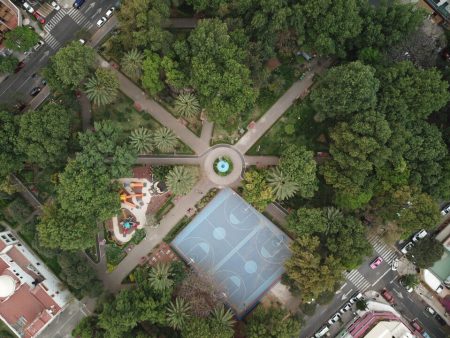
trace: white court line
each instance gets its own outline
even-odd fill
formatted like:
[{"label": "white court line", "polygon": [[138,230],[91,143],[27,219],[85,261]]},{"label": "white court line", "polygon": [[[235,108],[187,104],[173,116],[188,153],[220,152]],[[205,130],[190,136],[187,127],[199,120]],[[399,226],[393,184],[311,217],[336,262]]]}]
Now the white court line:
[{"label": "white court line", "polygon": [[383,272],[382,276],[379,276],[381,277],[377,279],[372,285],[372,287],[376,285],[391,269],[388,269],[384,274]]}]

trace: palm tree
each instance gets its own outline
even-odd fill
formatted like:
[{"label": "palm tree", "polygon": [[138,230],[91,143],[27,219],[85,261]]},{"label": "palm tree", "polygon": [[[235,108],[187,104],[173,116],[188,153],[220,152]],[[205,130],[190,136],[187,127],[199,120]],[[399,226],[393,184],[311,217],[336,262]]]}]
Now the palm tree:
[{"label": "palm tree", "polygon": [[171,287],[173,283],[173,282],[170,278],[171,274],[170,267],[170,265],[165,263],[159,263],[153,267],[150,271],[149,278],[150,285],[156,290],[161,291],[165,290]]},{"label": "palm tree", "polygon": [[233,318],[233,314],[230,310],[230,309],[225,310],[225,308],[223,304],[214,309],[212,313],[212,318],[215,323],[219,326],[225,329],[230,329],[234,326],[235,322]]},{"label": "palm tree", "polygon": [[144,59],[144,55],[139,51],[136,49],[132,49],[123,56],[121,64],[121,67],[124,73],[129,76],[133,79],[139,79],[141,76],[142,68],[142,64]]},{"label": "palm tree", "polygon": [[167,319],[170,326],[175,329],[182,329],[184,326],[186,321],[190,316],[189,311],[191,306],[182,298],[176,298],[175,301],[170,303],[167,310],[168,310]]},{"label": "palm tree", "polygon": [[153,140],[155,145],[158,150],[164,153],[173,152],[177,144],[177,139],[174,133],[169,129],[165,127],[161,127],[155,131]]},{"label": "palm tree", "polygon": [[170,191],[171,191],[176,195],[184,195],[190,192],[195,184],[197,180],[197,174],[194,168],[190,168],[183,166],[176,166],[166,175],[166,183]]},{"label": "palm tree", "polygon": [[276,166],[269,174],[267,180],[277,200],[284,200],[291,197],[295,195],[295,193],[300,189],[297,183],[293,181],[288,177]]},{"label": "palm tree", "polygon": [[176,113],[183,117],[187,118],[191,118],[196,116],[200,111],[200,106],[198,101],[196,97],[191,93],[183,93],[178,96],[175,102],[175,107]]},{"label": "palm tree", "polygon": [[135,148],[138,153],[146,153],[150,152],[154,149],[153,138],[149,129],[141,127],[132,131],[130,137],[130,144]]},{"label": "palm tree", "polygon": [[325,210],[325,215],[328,220],[334,220],[339,218],[343,216],[342,211],[334,207],[327,207]]},{"label": "palm tree", "polygon": [[119,84],[117,78],[113,72],[109,70],[100,68],[95,72],[95,75],[88,79],[85,86],[86,90],[85,90],[87,97],[97,105],[105,105],[111,103],[116,97],[118,93]]}]

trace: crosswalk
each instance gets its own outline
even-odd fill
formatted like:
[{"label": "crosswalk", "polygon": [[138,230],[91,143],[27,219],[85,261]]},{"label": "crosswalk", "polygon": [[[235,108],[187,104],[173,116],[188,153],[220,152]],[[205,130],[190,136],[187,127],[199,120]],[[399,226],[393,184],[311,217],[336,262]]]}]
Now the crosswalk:
[{"label": "crosswalk", "polygon": [[368,239],[371,244],[379,256],[381,256],[386,263],[391,264],[394,259],[397,258],[397,252],[393,249],[386,245],[381,238],[375,235],[371,235]]},{"label": "crosswalk", "polygon": [[74,8],[72,8],[68,10],[67,13],[77,24],[81,26],[85,24],[88,20],[82,13],[81,11]]},{"label": "crosswalk", "polygon": [[47,45],[51,48],[55,50],[56,50],[61,47],[61,42],[58,41],[49,33],[43,38]]},{"label": "crosswalk", "polygon": [[46,24],[44,27],[44,29],[46,32],[50,32],[64,17],[67,13],[67,10],[63,8],[61,8]]},{"label": "crosswalk", "polygon": [[358,270],[354,269],[354,270],[344,274],[347,279],[354,285],[355,285],[360,292],[363,292],[367,290],[371,285],[367,280]]}]

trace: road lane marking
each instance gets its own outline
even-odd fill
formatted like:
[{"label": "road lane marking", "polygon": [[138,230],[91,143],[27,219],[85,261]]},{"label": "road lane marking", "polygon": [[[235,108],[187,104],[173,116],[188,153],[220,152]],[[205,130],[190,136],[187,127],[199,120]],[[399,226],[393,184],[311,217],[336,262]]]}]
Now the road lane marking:
[{"label": "road lane marking", "polygon": [[376,285],[385,275],[391,271],[391,269],[389,269],[379,277],[372,285],[372,287]]}]

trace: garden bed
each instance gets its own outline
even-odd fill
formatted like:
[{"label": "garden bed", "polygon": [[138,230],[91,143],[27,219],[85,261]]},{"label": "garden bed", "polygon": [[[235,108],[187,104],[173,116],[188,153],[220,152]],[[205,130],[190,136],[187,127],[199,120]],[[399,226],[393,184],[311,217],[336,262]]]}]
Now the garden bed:
[{"label": "garden bed", "polygon": [[30,216],[33,212],[33,207],[29,206],[28,202],[24,200],[21,196],[17,195],[11,203],[4,207],[2,212],[7,222],[14,228],[25,223]]},{"label": "garden bed", "polygon": [[174,197],[175,196],[171,195],[160,208],[156,211],[155,215],[154,215],[157,222],[161,221],[161,220],[174,206],[173,202],[172,201]]}]

